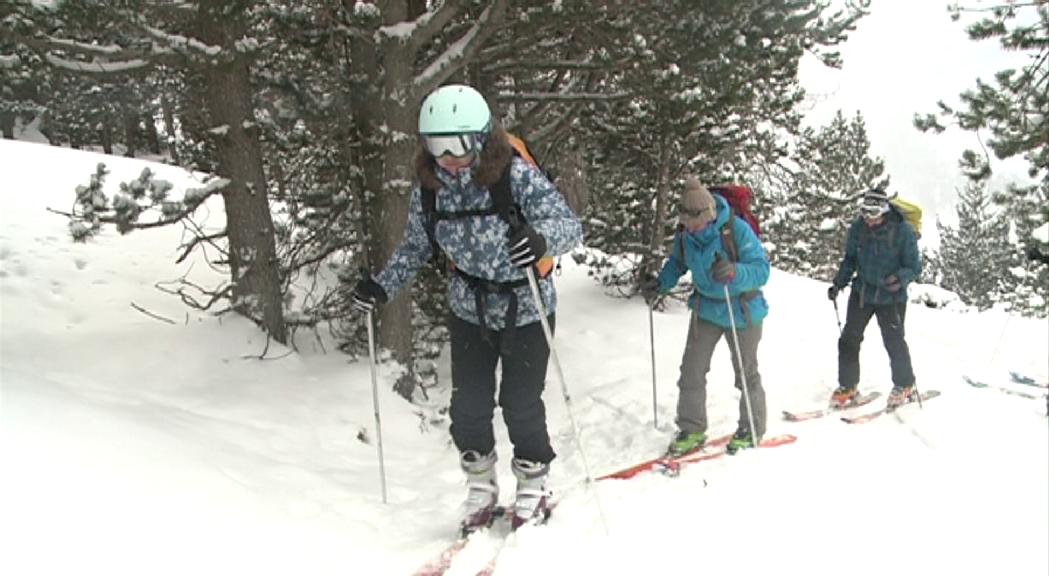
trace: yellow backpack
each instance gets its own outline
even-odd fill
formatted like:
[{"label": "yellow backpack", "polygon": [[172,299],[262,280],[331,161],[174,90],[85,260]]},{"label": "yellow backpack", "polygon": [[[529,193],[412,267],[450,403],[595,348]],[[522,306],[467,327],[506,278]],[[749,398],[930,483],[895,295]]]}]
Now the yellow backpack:
[{"label": "yellow backpack", "polygon": [[902,199],[895,195],[890,201],[890,203],[912,227],[917,238],[921,239],[922,215],[922,210],[920,206],[912,202]]}]

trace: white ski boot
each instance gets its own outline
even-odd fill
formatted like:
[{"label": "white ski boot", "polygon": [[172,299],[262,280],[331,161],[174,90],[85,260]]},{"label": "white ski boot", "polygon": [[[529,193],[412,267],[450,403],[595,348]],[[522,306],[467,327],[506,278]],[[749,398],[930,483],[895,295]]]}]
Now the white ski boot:
[{"label": "white ski boot", "polygon": [[516,499],[514,506],[514,513],[511,524],[515,530],[526,523],[543,523],[549,516],[549,510],[551,494],[546,487],[546,482],[549,469],[549,464],[533,462],[515,458],[511,463],[512,470],[517,479]]},{"label": "white ski boot", "polygon": [[498,500],[499,491],[496,476],[495,464],[497,460],[495,450],[486,455],[482,455],[475,451],[470,450],[461,453],[461,466],[467,477],[468,494],[462,508],[462,519],[460,523],[460,530],[464,535],[491,524]]}]

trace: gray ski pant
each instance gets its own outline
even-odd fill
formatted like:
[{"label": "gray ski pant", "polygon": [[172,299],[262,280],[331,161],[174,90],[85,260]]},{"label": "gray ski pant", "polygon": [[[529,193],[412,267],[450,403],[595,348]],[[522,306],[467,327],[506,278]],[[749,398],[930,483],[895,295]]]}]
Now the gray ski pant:
[{"label": "gray ski pant", "polygon": [[[694,312],[691,317],[688,335],[680,369],[677,423],[679,430],[686,432],[706,432],[708,424],[706,405],[706,394],[707,376],[715,347],[723,335],[727,340],[732,358],[736,389],[742,391],[742,381],[738,366],[737,352],[731,328],[724,328],[702,319]],[[758,439],[764,436],[766,428],[766,401],[758,368],[757,351],[763,329],[760,325],[737,329],[743,361],[743,366]],[[738,429],[750,430],[745,399],[741,392],[739,403]]]}]

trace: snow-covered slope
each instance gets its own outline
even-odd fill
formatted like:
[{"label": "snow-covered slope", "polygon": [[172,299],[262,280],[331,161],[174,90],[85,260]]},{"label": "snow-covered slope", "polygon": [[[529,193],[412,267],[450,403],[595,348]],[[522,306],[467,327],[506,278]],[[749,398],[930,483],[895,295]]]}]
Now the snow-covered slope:
[{"label": "snow-covered slope", "polygon": [[[380,390],[389,503],[381,503],[375,445],[357,439],[375,435],[368,364],[321,352],[310,336],[299,341],[299,354],[271,345],[264,361],[265,338],[247,321],[191,311],[153,285],[188,274],[200,282],[218,279],[204,264],[175,266],[179,229],[104,235],[86,246],[70,242],[63,218],[45,210],[71,207],[74,185],[85,182],[99,160],[111,167],[110,185],[138,176],[143,162],[0,140],[0,447],[0,571],[6,574],[410,574],[451,540],[463,487],[437,397],[430,408],[408,405],[391,392],[389,373],[382,373]],[[779,410],[819,407],[835,385],[837,324],[823,284],[775,271],[766,292],[773,309],[765,325],[760,357],[770,412],[769,434],[796,433],[797,444],[696,464],[674,480],[657,475],[589,485],[554,370],[545,396],[556,450],[552,484],[561,502],[548,527],[523,530],[500,554],[497,574],[769,573],[949,573],[1044,574],[1049,572],[1049,443],[1044,402],[968,387],[962,375],[1008,386],[1010,369],[1046,381],[1049,335],[1044,321],[910,307],[906,319],[919,387],[943,391],[939,399],[863,425],[847,425],[834,418],[792,425],[778,420]],[[677,370],[687,324],[687,311],[678,306],[655,317],[660,430],[653,429],[648,314],[643,303],[610,298],[566,258],[556,341],[592,475],[613,471],[660,452],[672,434]],[[711,433],[732,432],[737,401],[727,349],[721,345],[710,376]],[[889,391],[888,362],[873,322],[862,355],[863,389]],[[452,573],[473,574],[497,544],[481,537],[462,553]],[[504,499],[513,493],[505,431],[497,414]],[[153,164],[159,175],[183,187],[193,182],[180,170]]]}]

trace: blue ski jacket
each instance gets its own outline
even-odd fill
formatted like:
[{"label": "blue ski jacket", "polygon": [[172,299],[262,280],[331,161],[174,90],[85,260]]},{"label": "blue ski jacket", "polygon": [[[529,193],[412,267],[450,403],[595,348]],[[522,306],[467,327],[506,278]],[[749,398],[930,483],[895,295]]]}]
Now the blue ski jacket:
[{"label": "blue ski jacket", "polygon": [[[861,217],[856,218],[851,225],[848,233],[845,253],[833,282],[837,288],[842,289],[851,282],[853,291],[858,292],[860,306],[906,302],[908,285],[920,276],[922,264],[915,234],[909,223],[895,210],[889,210],[881,224],[873,228],[869,227]],[[899,289],[894,292],[885,287],[891,283],[892,276],[899,280]]]},{"label": "blue ski jacket", "polygon": [[732,215],[727,202],[718,195],[714,195],[717,206],[717,216],[712,224],[693,233],[680,229],[675,235],[670,256],[658,276],[661,293],[670,291],[686,271],[690,271],[694,289],[689,298],[689,307],[703,319],[725,328],[732,327],[724,290],[725,284],[715,281],[711,275],[711,270],[716,258],[729,259],[721,237],[722,226],[730,226],[738,253],[734,280],[727,284],[736,328],[744,328],[750,325],[759,325],[768,313],[768,305],[760,289],[766,284],[770,275],[770,264],[764,249],[756,235],[745,221]]}]

